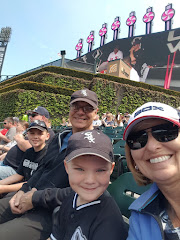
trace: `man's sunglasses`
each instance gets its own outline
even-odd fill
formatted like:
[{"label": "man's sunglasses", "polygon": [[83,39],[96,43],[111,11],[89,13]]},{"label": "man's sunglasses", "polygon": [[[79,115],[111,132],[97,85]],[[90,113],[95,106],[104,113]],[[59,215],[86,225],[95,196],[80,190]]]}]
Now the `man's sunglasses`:
[{"label": "man's sunglasses", "polygon": [[31,117],[34,117],[40,114],[34,113],[30,114]]},{"label": "man's sunglasses", "polygon": [[[168,142],[173,140],[177,138],[179,130],[179,128],[177,125],[173,125],[175,124],[169,122],[169,123],[159,125],[149,128],[148,129],[151,129],[151,133],[152,135],[157,141],[162,142]],[[147,144],[148,140],[148,134],[146,131],[147,129],[145,129],[140,131],[131,133],[127,138],[126,142],[130,149],[133,150],[137,150],[143,148]]]},{"label": "man's sunglasses", "polygon": [[70,107],[71,110],[75,111],[79,111],[79,109],[82,109],[84,113],[89,113],[95,110],[92,106],[86,105],[88,106],[80,106],[76,104],[71,104]]}]

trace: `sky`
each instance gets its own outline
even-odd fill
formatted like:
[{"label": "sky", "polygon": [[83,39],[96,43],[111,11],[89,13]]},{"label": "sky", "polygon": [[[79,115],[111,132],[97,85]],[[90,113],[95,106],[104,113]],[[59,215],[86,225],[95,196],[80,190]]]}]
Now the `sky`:
[{"label": "sky", "polygon": [[109,0],[80,0],[76,1],[72,0],[8,0],[1,1],[0,24],[0,29],[3,27],[12,27],[12,32],[11,37],[9,42],[7,48],[1,75],[16,75],[52,61],[59,59],[58,53],[62,50],[66,51],[66,58],[71,59],[76,58],[76,53],[75,47],[81,37],[83,40],[83,51],[82,55],[87,53],[88,47],[86,40],[91,31],[94,30],[95,39],[93,49],[100,47],[100,36],[98,35],[103,23],[107,23],[108,32],[105,43],[113,41],[113,32],[110,27],[114,21],[115,17],[119,16],[121,22],[119,39],[128,37],[128,28],[126,25],[126,21],[131,11],[135,11],[137,19],[134,32],[134,36],[145,34],[145,24],[142,19],[148,7],[152,7],[155,14],[152,29],[152,33],[165,31],[165,24],[161,19],[161,14],[165,11],[165,7],[168,3],[172,3],[175,10],[175,15],[173,19],[172,29],[180,27],[180,0],[171,0],[170,2],[166,0]]}]

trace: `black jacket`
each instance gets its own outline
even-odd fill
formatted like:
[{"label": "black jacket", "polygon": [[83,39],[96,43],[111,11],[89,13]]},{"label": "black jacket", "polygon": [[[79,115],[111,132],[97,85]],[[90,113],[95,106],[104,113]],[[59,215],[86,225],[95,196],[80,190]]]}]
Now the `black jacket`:
[{"label": "black jacket", "polygon": [[66,135],[71,132],[71,129],[67,129],[62,132],[57,134],[56,134],[51,142],[48,147],[47,152],[42,162],[41,166],[39,166],[39,168],[30,179],[27,183],[24,184],[20,190],[26,192],[30,190],[34,187],[40,190],[47,188],[51,188],[55,187],[64,188],[69,186],[68,176],[65,170],[64,165],[65,151],[64,149],[61,153],[60,151],[62,144],[62,142]]}]

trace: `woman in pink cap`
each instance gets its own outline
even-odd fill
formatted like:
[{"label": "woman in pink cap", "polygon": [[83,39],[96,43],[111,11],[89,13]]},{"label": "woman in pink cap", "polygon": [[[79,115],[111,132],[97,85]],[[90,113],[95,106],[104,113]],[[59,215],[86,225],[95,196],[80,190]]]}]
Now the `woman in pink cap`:
[{"label": "woman in pink cap", "polygon": [[180,114],[178,110],[168,105],[157,102],[149,102],[136,109],[130,118],[124,133],[124,140],[126,140],[126,157],[128,166],[132,173],[136,181],[140,185],[145,185],[152,183],[150,189],[143,194],[131,204],[130,208],[131,212],[129,234],[128,239],[156,240],[165,239],[180,239],[180,136],[179,132],[180,124]]}]

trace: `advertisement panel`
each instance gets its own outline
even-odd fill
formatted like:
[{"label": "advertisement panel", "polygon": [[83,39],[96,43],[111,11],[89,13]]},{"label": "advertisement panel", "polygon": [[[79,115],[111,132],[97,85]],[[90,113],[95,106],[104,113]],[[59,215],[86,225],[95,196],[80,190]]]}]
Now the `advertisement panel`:
[{"label": "advertisement panel", "polygon": [[[180,28],[173,30],[162,32],[139,36],[129,38],[119,39],[106,44],[80,57],[78,60],[87,63],[97,64],[97,70],[102,73],[107,71],[108,63],[110,61],[118,59],[121,59],[129,65],[132,69],[136,71],[139,76],[140,81],[144,82],[148,82],[148,79],[154,80],[165,80],[165,76],[167,71],[167,66],[171,69],[171,64],[173,60],[174,54],[176,51],[172,73],[172,80],[180,80]],[[169,57],[169,65],[168,62],[168,55]]]}]

